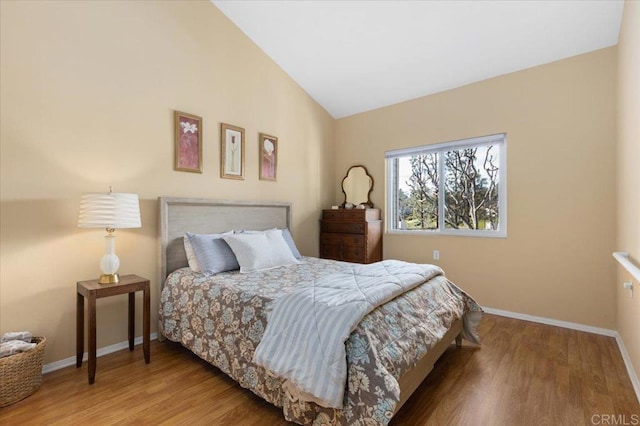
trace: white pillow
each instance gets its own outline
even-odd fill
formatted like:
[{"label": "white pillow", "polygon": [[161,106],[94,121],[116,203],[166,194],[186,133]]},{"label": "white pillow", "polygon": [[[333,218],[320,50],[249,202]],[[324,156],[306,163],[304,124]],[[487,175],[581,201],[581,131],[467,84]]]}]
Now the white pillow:
[{"label": "white pillow", "polygon": [[[272,228],[269,230],[275,230],[279,229],[282,231],[282,235],[284,239],[291,251],[293,255],[296,259],[301,260],[303,256],[301,254],[297,248],[290,232],[289,228]],[[242,233],[253,234],[267,232],[265,231],[243,230],[235,231],[233,233]]]},{"label": "white pillow", "polygon": [[201,272],[200,266],[198,262],[192,246],[190,242],[188,237],[185,235],[183,238],[185,251],[190,269],[195,272]]},{"label": "white pillow", "polygon": [[226,235],[222,237],[232,249],[240,266],[240,273],[246,273],[256,271],[265,270],[288,265],[300,263],[293,255],[289,247],[283,237],[281,230],[270,230],[260,233],[247,233],[230,235]]}]

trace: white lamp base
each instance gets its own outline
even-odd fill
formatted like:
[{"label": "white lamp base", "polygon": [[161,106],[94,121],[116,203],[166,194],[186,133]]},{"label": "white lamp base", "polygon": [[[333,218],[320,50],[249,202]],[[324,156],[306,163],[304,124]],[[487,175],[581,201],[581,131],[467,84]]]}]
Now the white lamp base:
[{"label": "white lamp base", "polygon": [[119,282],[119,276],[117,272],[119,268],[119,259],[115,253],[115,236],[110,233],[105,236],[106,251],[100,262],[100,267],[102,274],[99,279],[99,284],[113,284]]}]

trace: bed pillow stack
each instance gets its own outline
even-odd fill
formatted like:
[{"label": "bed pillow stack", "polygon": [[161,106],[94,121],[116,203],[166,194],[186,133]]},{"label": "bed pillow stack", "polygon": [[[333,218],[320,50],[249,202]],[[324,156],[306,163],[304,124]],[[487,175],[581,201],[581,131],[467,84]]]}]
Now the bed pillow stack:
[{"label": "bed pillow stack", "polygon": [[265,270],[297,263],[303,257],[298,250],[288,229],[274,229],[264,231],[231,231],[219,234],[203,234],[187,233],[184,237],[184,246],[190,268],[195,272],[201,272],[208,276],[222,272],[240,269],[241,273]]}]

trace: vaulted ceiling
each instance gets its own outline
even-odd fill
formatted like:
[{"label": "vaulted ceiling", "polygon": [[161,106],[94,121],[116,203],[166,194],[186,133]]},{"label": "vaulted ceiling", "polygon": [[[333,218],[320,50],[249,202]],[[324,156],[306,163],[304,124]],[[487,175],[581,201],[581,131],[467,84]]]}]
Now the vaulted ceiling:
[{"label": "vaulted ceiling", "polygon": [[223,1],[212,0],[214,4],[304,89],[335,118],[342,117],[446,90],[482,80],[603,48],[617,44],[624,3],[620,0],[476,1]]}]

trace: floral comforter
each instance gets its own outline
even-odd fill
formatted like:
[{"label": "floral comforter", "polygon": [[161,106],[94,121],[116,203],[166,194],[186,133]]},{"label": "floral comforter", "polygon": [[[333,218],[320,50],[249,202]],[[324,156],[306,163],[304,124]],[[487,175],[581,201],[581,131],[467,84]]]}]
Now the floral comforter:
[{"label": "floral comforter", "polygon": [[345,270],[352,264],[321,259],[304,257],[303,263],[250,274],[239,274],[236,270],[208,277],[185,268],[175,271],[167,278],[161,295],[160,312],[161,332],[170,340],[179,342],[197,355],[219,368],[239,383],[272,404],[282,408],[286,419],[301,424],[346,424],[353,425],[388,424],[400,395],[397,379],[413,367],[443,336],[456,319],[465,318],[463,336],[478,343],[476,329],[481,313],[480,307],[468,296],[443,276],[438,276],[375,309],[364,317],[346,341],[348,376],[343,409],[325,408],[311,402],[294,400],[283,386],[284,380],[269,375],[266,370],[252,363],[254,351],[262,337],[275,300],[282,295],[290,293],[321,276]]}]

